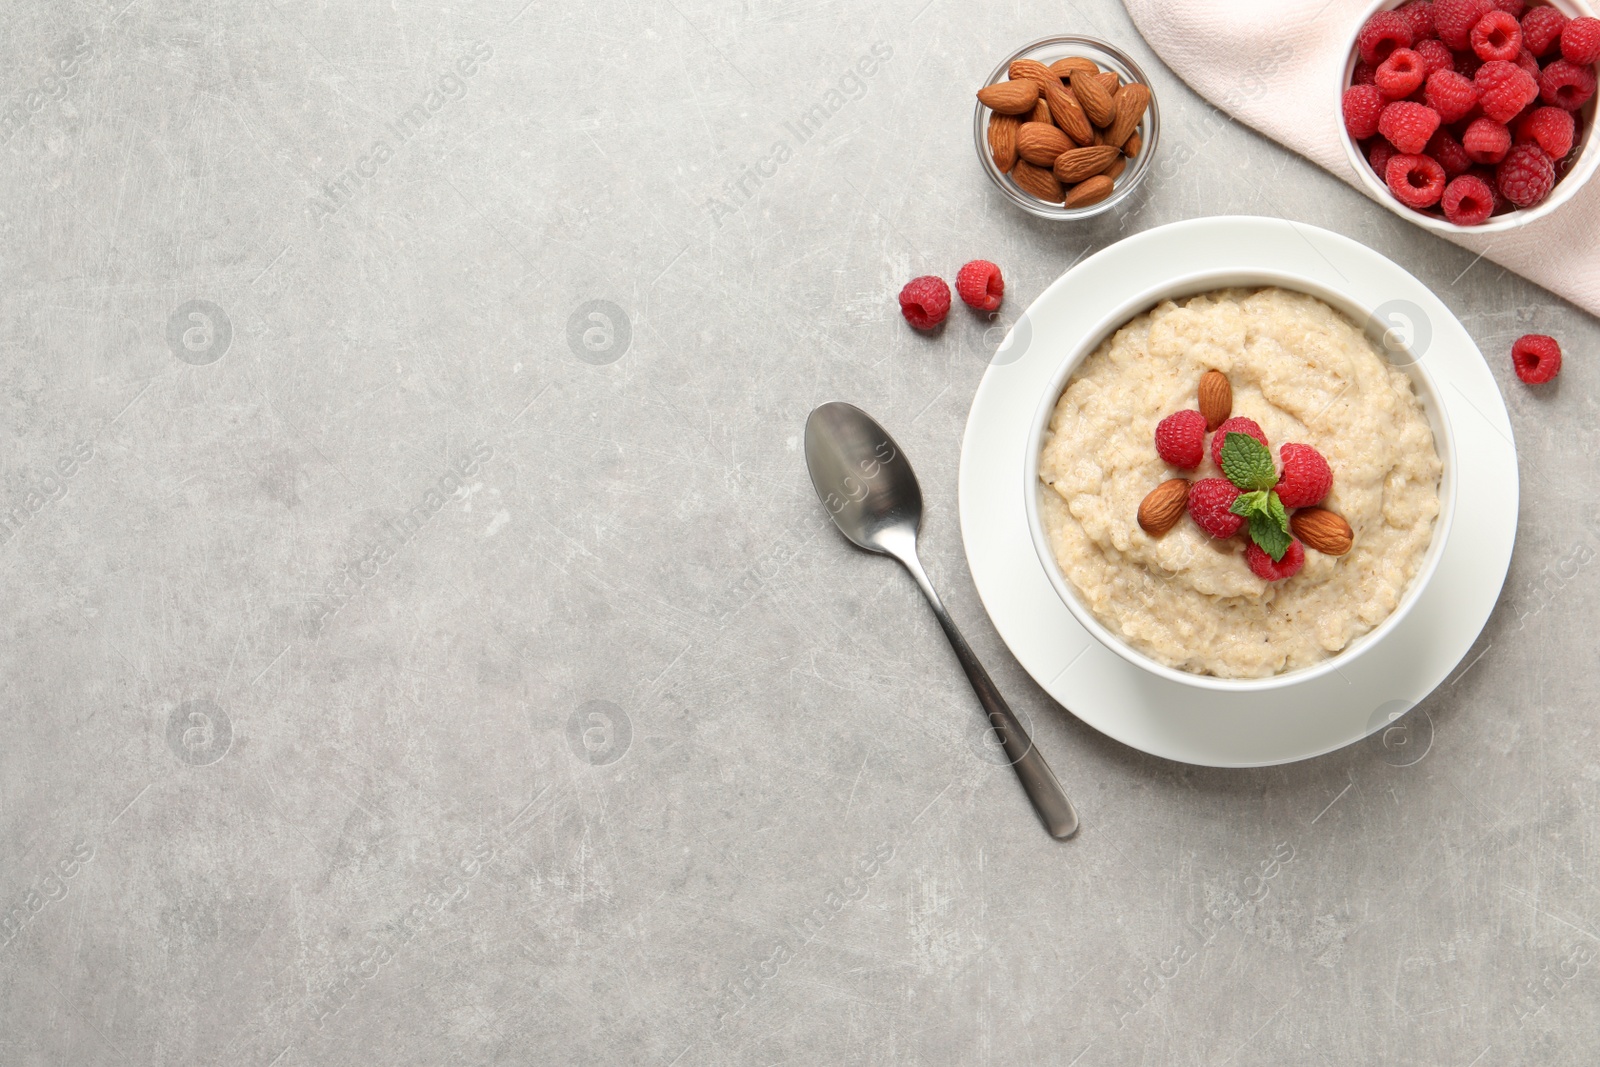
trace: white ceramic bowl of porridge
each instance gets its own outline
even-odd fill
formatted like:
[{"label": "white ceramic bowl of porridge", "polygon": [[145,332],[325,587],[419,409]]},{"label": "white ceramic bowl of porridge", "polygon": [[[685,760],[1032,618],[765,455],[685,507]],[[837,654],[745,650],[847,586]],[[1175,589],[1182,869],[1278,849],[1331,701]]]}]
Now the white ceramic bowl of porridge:
[{"label": "white ceramic bowl of porridge", "polygon": [[[1064,358],[1039,401],[1028,437],[1026,511],[1033,543],[1052,585],[1079,623],[1112,652],[1154,675],[1193,687],[1238,692],[1278,689],[1336,671],[1381,642],[1397,627],[1433,576],[1453,524],[1456,476],[1453,434],[1437,384],[1426,366],[1427,324],[1420,309],[1400,301],[1374,309],[1308,278],[1275,271],[1218,271],[1175,278],[1111,308]],[[1405,443],[1389,476],[1375,477],[1386,454],[1361,457],[1367,492],[1352,484],[1345,495],[1357,546],[1342,557],[1320,557],[1309,548],[1303,573],[1269,586],[1251,574],[1243,558],[1244,534],[1222,543],[1209,540],[1185,514],[1163,538],[1149,538],[1135,521],[1138,499],[1165,478],[1216,476],[1208,457],[1195,472],[1162,465],[1152,438],[1155,421],[1174,410],[1197,407],[1192,387],[1175,367],[1165,398],[1153,408],[1130,380],[1130,410],[1102,435],[1091,419],[1082,439],[1067,436],[1050,451],[1057,405],[1083,367],[1092,375],[1131,353],[1120,349],[1123,326],[1134,344],[1149,344],[1159,317],[1145,321],[1145,313],[1173,314],[1168,301],[1202,310],[1230,300],[1242,306],[1250,298],[1283,305],[1283,337],[1267,333],[1268,351],[1294,374],[1300,359],[1309,378],[1323,372],[1316,361],[1344,358],[1343,350],[1317,346],[1318,329],[1349,347],[1347,358],[1367,364],[1355,335],[1370,339],[1383,366],[1367,376],[1395,391],[1391,398],[1365,384],[1378,410],[1358,407],[1347,386],[1314,418],[1290,421],[1302,433],[1284,440],[1263,420],[1272,453],[1290,440],[1319,446],[1333,463],[1334,487],[1328,506],[1339,512],[1340,479],[1337,432],[1344,424],[1362,425],[1376,448],[1393,452]],[[1182,357],[1195,367],[1231,359],[1204,333],[1179,335]],[[1417,473],[1436,471],[1437,504],[1430,531],[1422,524],[1432,503]],[[1256,417],[1266,392],[1248,410],[1237,384],[1233,414]],[[1099,406],[1115,411],[1123,393],[1107,388],[1098,393]],[[1120,435],[1123,445],[1111,459],[1093,454]],[[1299,578],[1309,583],[1300,599],[1285,593]],[[1080,448],[1086,461],[1082,473],[1072,468],[1071,452]],[[1276,329],[1276,306],[1268,306],[1267,324]],[[1300,314],[1312,316],[1310,330],[1296,323]],[[1161,336],[1162,351],[1172,351],[1173,339]],[[1437,466],[1425,452],[1429,432]],[[1283,381],[1286,368],[1278,366],[1273,388]],[[1060,491],[1040,478],[1044,467]],[[1251,647],[1258,634],[1265,650]]]}]

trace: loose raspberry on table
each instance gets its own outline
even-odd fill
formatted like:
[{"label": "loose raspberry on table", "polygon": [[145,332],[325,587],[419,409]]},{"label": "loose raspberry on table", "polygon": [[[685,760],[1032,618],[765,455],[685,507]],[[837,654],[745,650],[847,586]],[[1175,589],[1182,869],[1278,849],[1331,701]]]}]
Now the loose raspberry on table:
[{"label": "loose raspberry on table", "polygon": [[1244,433],[1254,438],[1264,446],[1268,446],[1267,438],[1257,422],[1247,417],[1234,416],[1221,423],[1212,436],[1210,452],[1214,463],[1221,468],[1221,453],[1227,433]]},{"label": "loose raspberry on table", "polygon": [[1510,130],[1503,124],[1488,118],[1478,118],[1468,125],[1462,135],[1461,142],[1466,153],[1475,162],[1489,164],[1499,163],[1513,144]]},{"label": "loose raspberry on table", "polygon": [[1480,102],[1484,115],[1502,123],[1511,120],[1526,106],[1539,96],[1540,88],[1538,81],[1514,63],[1500,60],[1483,62],[1474,79],[1481,95]]},{"label": "loose raspberry on table", "polygon": [[1471,167],[1473,161],[1466,153],[1461,143],[1446,130],[1441,128],[1429,141],[1423,154],[1437,161],[1442,167],[1447,178],[1453,178],[1465,174]]},{"label": "loose raspberry on table", "polygon": [[1555,182],[1553,161],[1535,144],[1514,145],[1499,165],[1496,174],[1498,188],[1511,203],[1520,208],[1532,207],[1543,201],[1548,195]]},{"label": "loose raspberry on table", "polygon": [[1387,163],[1397,154],[1394,147],[1381,137],[1375,140],[1368,150],[1368,161],[1381,180],[1386,180]]},{"label": "loose raspberry on table", "polygon": [[968,306],[981,311],[992,311],[998,309],[1002,301],[1005,286],[1000,270],[994,263],[983,260],[975,260],[967,263],[959,270],[956,286],[957,293]]},{"label": "loose raspberry on table", "polygon": [[1343,115],[1347,131],[1355,140],[1363,140],[1376,134],[1379,127],[1379,117],[1386,104],[1383,94],[1376,85],[1353,85],[1345,91],[1342,100]]},{"label": "loose raspberry on table", "polygon": [[1154,434],[1156,449],[1164,461],[1182,469],[1193,469],[1201,463],[1205,454],[1206,419],[1198,410],[1178,410],[1159,421]]},{"label": "loose raspberry on table", "polygon": [[1378,67],[1375,76],[1375,84],[1385,96],[1391,99],[1404,98],[1418,89],[1423,83],[1426,73],[1425,61],[1418,53],[1408,48],[1398,48]]},{"label": "loose raspberry on table", "polygon": [[948,285],[940,278],[933,276],[922,276],[907,283],[899,293],[899,301],[902,313],[908,322],[917,329],[929,330],[943,322],[951,305],[951,295]]},{"label": "loose raspberry on table", "polygon": [[1304,564],[1305,556],[1304,548],[1299,540],[1291,540],[1288,548],[1280,561],[1274,561],[1271,556],[1252,541],[1246,548],[1245,559],[1251,570],[1256,576],[1266,581],[1276,581],[1288,579],[1298,572]]},{"label": "loose raspberry on table", "polygon": [[1353,69],[1352,76],[1352,85],[1375,85],[1376,65],[1368,63],[1362,60],[1358,60]]},{"label": "loose raspberry on table", "polygon": [[1384,61],[1395,48],[1409,48],[1415,39],[1409,19],[1394,11],[1379,11],[1366,21],[1357,38],[1357,48],[1361,59],[1375,65]]},{"label": "loose raspberry on table", "polygon": [[1379,131],[1401,153],[1420,153],[1441,123],[1439,114],[1428,106],[1408,101],[1396,101],[1385,106],[1379,117]]},{"label": "loose raspberry on table", "polygon": [[1494,60],[1515,61],[1523,46],[1522,32],[1518,19],[1503,11],[1495,10],[1484,15],[1472,29],[1470,37],[1473,52],[1486,61]]},{"label": "loose raspberry on table", "polygon": [[1288,443],[1280,446],[1281,472],[1275,490],[1286,508],[1309,507],[1321,502],[1331,489],[1333,477],[1331,469],[1325,458],[1311,445]]},{"label": "loose raspberry on table", "polygon": [[1245,521],[1244,517],[1232,513],[1230,509],[1241,491],[1224,477],[1209,477],[1197,480],[1190,488],[1187,505],[1191,517],[1200,528],[1213,538],[1225,539],[1237,533]]},{"label": "loose raspberry on table", "polygon": [[1425,102],[1438,113],[1443,124],[1452,124],[1465,118],[1479,102],[1480,94],[1474,80],[1452,70],[1441,70],[1429,75],[1425,85]]},{"label": "loose raspberry on table", "polygon": [[1569,21],[1563,29],[1560,36],[1561,57],[1568,62],[1582,66],[1594,65],[1600,58],[1600,19],[1587,16],[1580,16]]},{"label": "loose raspberry on table", "polygon": [[1494,194],[1488,182],[1473,174],[1465,174],[1450,181],[1441,199],[1441,203],[1446,219],[1454,225],[1463,226],[1473,226],[1481,224],[1491,216],[1494,206]]},{"label": "loose raspberry on table", "polygon": [[1444,168],[1435,160],[1422,154],[1398,154],[1390,160],[1385,173],[1385,181],[1393,195],[1408,207],[1420,210],[1435,205],[1443,194],[1447,178]]},{"label": "loose raspberry on table", "polygon": [[1447,46],[1435,38],[1428,38],[1416,42],[1412,49],[1423,58],[1427,75],[1442,70],[1453,70],[1454,54]]},{"label": "loose raspberry on table", "polygon": [[1543,106],[1535,109],[1518,123],[1515,133],[1515,140],[1519,143],[1534,143],[1539,145],[1552,160],[1562,160],[1570,153],[1575,137],[1575,121],[1572,112],[1553,106]]},{"label": "loose raspberry on table", "polygon": [[1513,366],[1519,379],[1528,384],[1541,384],[1554,378],[1559,372],[1561,365],[1561,352],[1559,344],[1552,338],[1546,335],[1529,334],[1521,337],[1513,344],[1512,351]]},{"label": "loose raspberry on table", "polygon": [[1594,96],[1596,88],[1596,74],[1593,67],[1579,66],[1563,59],[1553,61],[1545,67],[1539,80],[1540,98],[1546,103],[1572,111],[1578,110]]},{"label": "loose raspberry on table", "polygon": [[1433,14],[1437,36],[1449,47],[1459,52],[1471,50],[1470,36],[1474,26],[1494,7],[1489,0],[1435,0]]},{"label": "loose raspberry on table", "polygon": [[1492,0],[1495,8],[1511,15],[1515,18],[1521,19],[1527,8],[1525,0]]},{"label": "loose raspberry on table", "polygon": [[1557,45],[1568,20],[1567,16],[1552,6],[1539,6],[1529,9],[1521,21],[1525,46],[1535,57],[1544,57]]}]

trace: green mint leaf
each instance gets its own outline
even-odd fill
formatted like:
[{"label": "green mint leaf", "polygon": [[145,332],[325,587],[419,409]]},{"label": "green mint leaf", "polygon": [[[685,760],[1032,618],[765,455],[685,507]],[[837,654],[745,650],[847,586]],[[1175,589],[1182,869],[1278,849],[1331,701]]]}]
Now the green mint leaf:
[{"label": "green mint leaf", "polygon": [[1258,490],[1252,492],[1242,493],[1236,498],[1230,508],[1231,513],[1248,518],[1253,514],[1263,511],[1268,506],[1267,497],[1267,491]]},{"label": "green mint leaf", "polygon": [[1224,474],[1240,489],[1248,492],[1271,489],[1277,480],[1277,472],[1270,452],[1266,447],[1249,435],[1230,431],[1226,435],[1221,452],[1221,464]]},{"label": "green mint leaf", "polygon": [[1270,491],[1267,494],[1266,511],[1269,516],[1277,525],[1280,531],[1285,535],[1289,535],[1289,523],[1287,511],[1277,493]]},{"label": "green mint leaf", "polygon": [[1276,562],[1281,561],[1291,542],[1289,534],[1278,526],[1274,518],[1267,513],[1258,511],[1251,514],[1249,518],[1249,531],[1251,539]]}]

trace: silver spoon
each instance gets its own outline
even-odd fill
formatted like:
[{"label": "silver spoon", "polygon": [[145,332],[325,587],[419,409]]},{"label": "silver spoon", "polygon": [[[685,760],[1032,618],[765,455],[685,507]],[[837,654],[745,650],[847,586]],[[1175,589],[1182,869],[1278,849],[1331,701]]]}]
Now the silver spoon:
[{"label": "silver spoon", "polygon": [[1052,771],[1008,706],[947,612],[920,563],[915,547],[922,516],[922,492],[909,462],[891,436],[862,410],[844,402],[829,402],[814,409],[807,420],[805,438],[806,463],[816,491],[840,531],[858,547],[894,557],[906,567],[926,597],[968,677],[1023,786],[1050,835],[1058,839],[1070,838],[1079,828],[1078,816]]}]

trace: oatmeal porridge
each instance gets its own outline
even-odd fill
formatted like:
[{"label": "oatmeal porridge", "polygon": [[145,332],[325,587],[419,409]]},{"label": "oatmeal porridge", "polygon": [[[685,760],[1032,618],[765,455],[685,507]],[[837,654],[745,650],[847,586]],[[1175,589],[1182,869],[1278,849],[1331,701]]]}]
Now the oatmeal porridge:
[{"label": "oatmeal porridge", "polygon": [[[1041,519],[1056,560],[1093,615],[1138,650],[1174,668],[1224,677],[1255,678],[1309,666],[1336,654],[1391,615],[1421,566],[1438,516],[1441,464],[1427,417],[1406,373],[1394,367],[1351,320],[1313,296],[1276,288],[1223,290],[1163,303],[1125,324],[1083,361],[1057,402],[1041,457]],[[1263,581],[1244,563],[1249,536],[1213,538],[1186,517],[1155,538],[1136,519],[1145,494],[1176,475],[1195,479],[1221,476],[1209,450],[1194,470],[1177,470],[1162,460],[1152,442],[1157,422],[1170,413],[1195,406],[1196,382],[1212,368],[1227,376],[1232,388],[1232,415],[1255,420],[1276,456],[1282,443],[1314,446],[1333,470],[1332,489],[1321,506],[1342,516],[1353,532],[1353,547],[1338,557],[1307,549],[1300,570],[1284,581]]]}]

